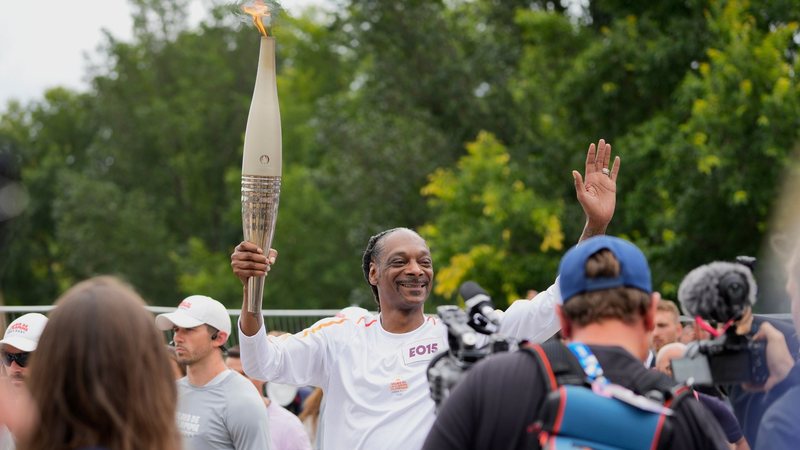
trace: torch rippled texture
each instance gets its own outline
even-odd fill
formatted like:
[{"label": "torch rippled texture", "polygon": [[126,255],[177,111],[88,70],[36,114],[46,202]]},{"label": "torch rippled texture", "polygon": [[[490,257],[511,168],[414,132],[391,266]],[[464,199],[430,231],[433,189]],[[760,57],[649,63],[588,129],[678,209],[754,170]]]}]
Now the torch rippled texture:
[{"label": "torch rippled texture", "polygon": [[[277,215],[280,191],[282,158],[281,129],[276,80],[275,55],[275,40],[269,37],[262,37],[261,41],[256,81],[245,133],[242,172],[242,215],[244,239],[254,243],[267,252],[271,246]],[[263,295],[264,277],[251,277],[248,281],[248,296],[247,300],[249,312],[260,312]]]}]

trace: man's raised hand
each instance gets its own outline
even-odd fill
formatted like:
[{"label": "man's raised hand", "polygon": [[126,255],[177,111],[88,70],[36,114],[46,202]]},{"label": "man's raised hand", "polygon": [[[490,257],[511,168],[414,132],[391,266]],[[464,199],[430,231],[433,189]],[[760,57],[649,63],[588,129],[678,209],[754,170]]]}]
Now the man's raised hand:
[{"label": "man's raised hand", "polygon": [[586,225],[581,240],[596,234],[603,234],[614,214],[616,201],[616,183],[620,166],[620,157],[616,155],[613,165],[609,168],[611,153],[611,145],[600,139],[596,147],[593,142],[588,148],[585,166],[585,178],[575,169],[572,173],[574,180],[577,197],[586,215]]}]

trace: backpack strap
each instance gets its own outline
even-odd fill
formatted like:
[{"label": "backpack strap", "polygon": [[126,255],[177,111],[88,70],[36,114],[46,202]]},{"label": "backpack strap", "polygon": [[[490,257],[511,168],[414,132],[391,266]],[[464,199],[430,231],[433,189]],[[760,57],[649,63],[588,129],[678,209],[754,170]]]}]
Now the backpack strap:
[{"label": "backpack strap", "polygon": [[[646,396],[658,401],[664,402],[670,399],[677,393],[675,383],[669,379],[663,376],[660,372],[650,369],[635,378],[631,380],[632,386],[632,390],[639,392]],[[660,394],[663,397],[660,399],[655,397]]]},{"label": "backpack strap", "polygon": [[520,349],[535,357],[547,383],[550,391],[557,390],[559,386],[566,385],[578,385],[582,386],[587,385],[585,373],[579,362],[573,353],[563,344],[557,340],[551,340],[541,344],[535,344],[525,341],[520,345]]},{"label": "backpack strap", "polygon": [[[664,450],[672,448],[673,430],[673,425],[666,420],[666,416],[662,414],[659,419],[658,430],[651,447],[652,450]],[[694,397],[694,392],[690,387],[683,385],[671,386],[667,388],[662,384],[659,388],[664,388],[665,398],[663,403],[665,407],[674,409],[677,404],[685,399]]]}]

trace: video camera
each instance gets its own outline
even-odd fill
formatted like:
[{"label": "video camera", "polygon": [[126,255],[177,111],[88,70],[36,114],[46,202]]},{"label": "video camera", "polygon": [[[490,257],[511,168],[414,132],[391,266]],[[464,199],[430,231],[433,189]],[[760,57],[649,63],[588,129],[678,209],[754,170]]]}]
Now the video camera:
[{"label": "video camera", "polygon": [[689,315],[700,318],[713,325],[722,324],[726,326],[724,333],[712,339],[690,343],[683,358],[672,360],[671,365],[675,381],[707,386],[747,383],[758,385],[765,383],[769,374],[766,362],[766,345],[764,341],[754,341],[750,335],[737,334],[736,324],[751,308],[756,301],[757,287],[752,271],[755,260],[749,257],[739,257],[736,262],[715,262],[698,267],[687,274],[678,289],[678,298],[683,308]]},{"label": "video camera", "polygon": [[517,343],[496,333],[499,326],[499,314],[494,309],[487,293],[475,283],[468,281],[461,285],[459,292],[465,300],[469,313],[453,305],[438,306],[437,314],[447,327],[449,350],[439,354],[432,359],[428,367],[427,372],[432,397],[438,409],[453,389],[461,380],[469,368],[483,358],[491,354],[517,349]]}]

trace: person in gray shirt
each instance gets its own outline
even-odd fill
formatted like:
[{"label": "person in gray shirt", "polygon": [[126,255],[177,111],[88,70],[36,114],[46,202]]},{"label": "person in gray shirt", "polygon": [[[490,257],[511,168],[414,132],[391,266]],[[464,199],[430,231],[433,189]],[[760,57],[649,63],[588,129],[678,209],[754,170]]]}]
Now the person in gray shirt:
[{"label": "person in gray shirt", "polygon": [[160,315],[156,317],[156,325],[163,330],[174,330],[174,343],[178,361],[187,365],[187,376],[177,381],[178,390],[177,423],[183,438],[183,448],[189,450],[215,450],[220,449],[255,450],[270,449],[270,443],[267,412],[260,395],[252,384],[244,377],[226,367],[223,358],[223,349],[231,330],[231,322],[224,305],[210,297],[194,295],[183,300],[175,312]]}]

